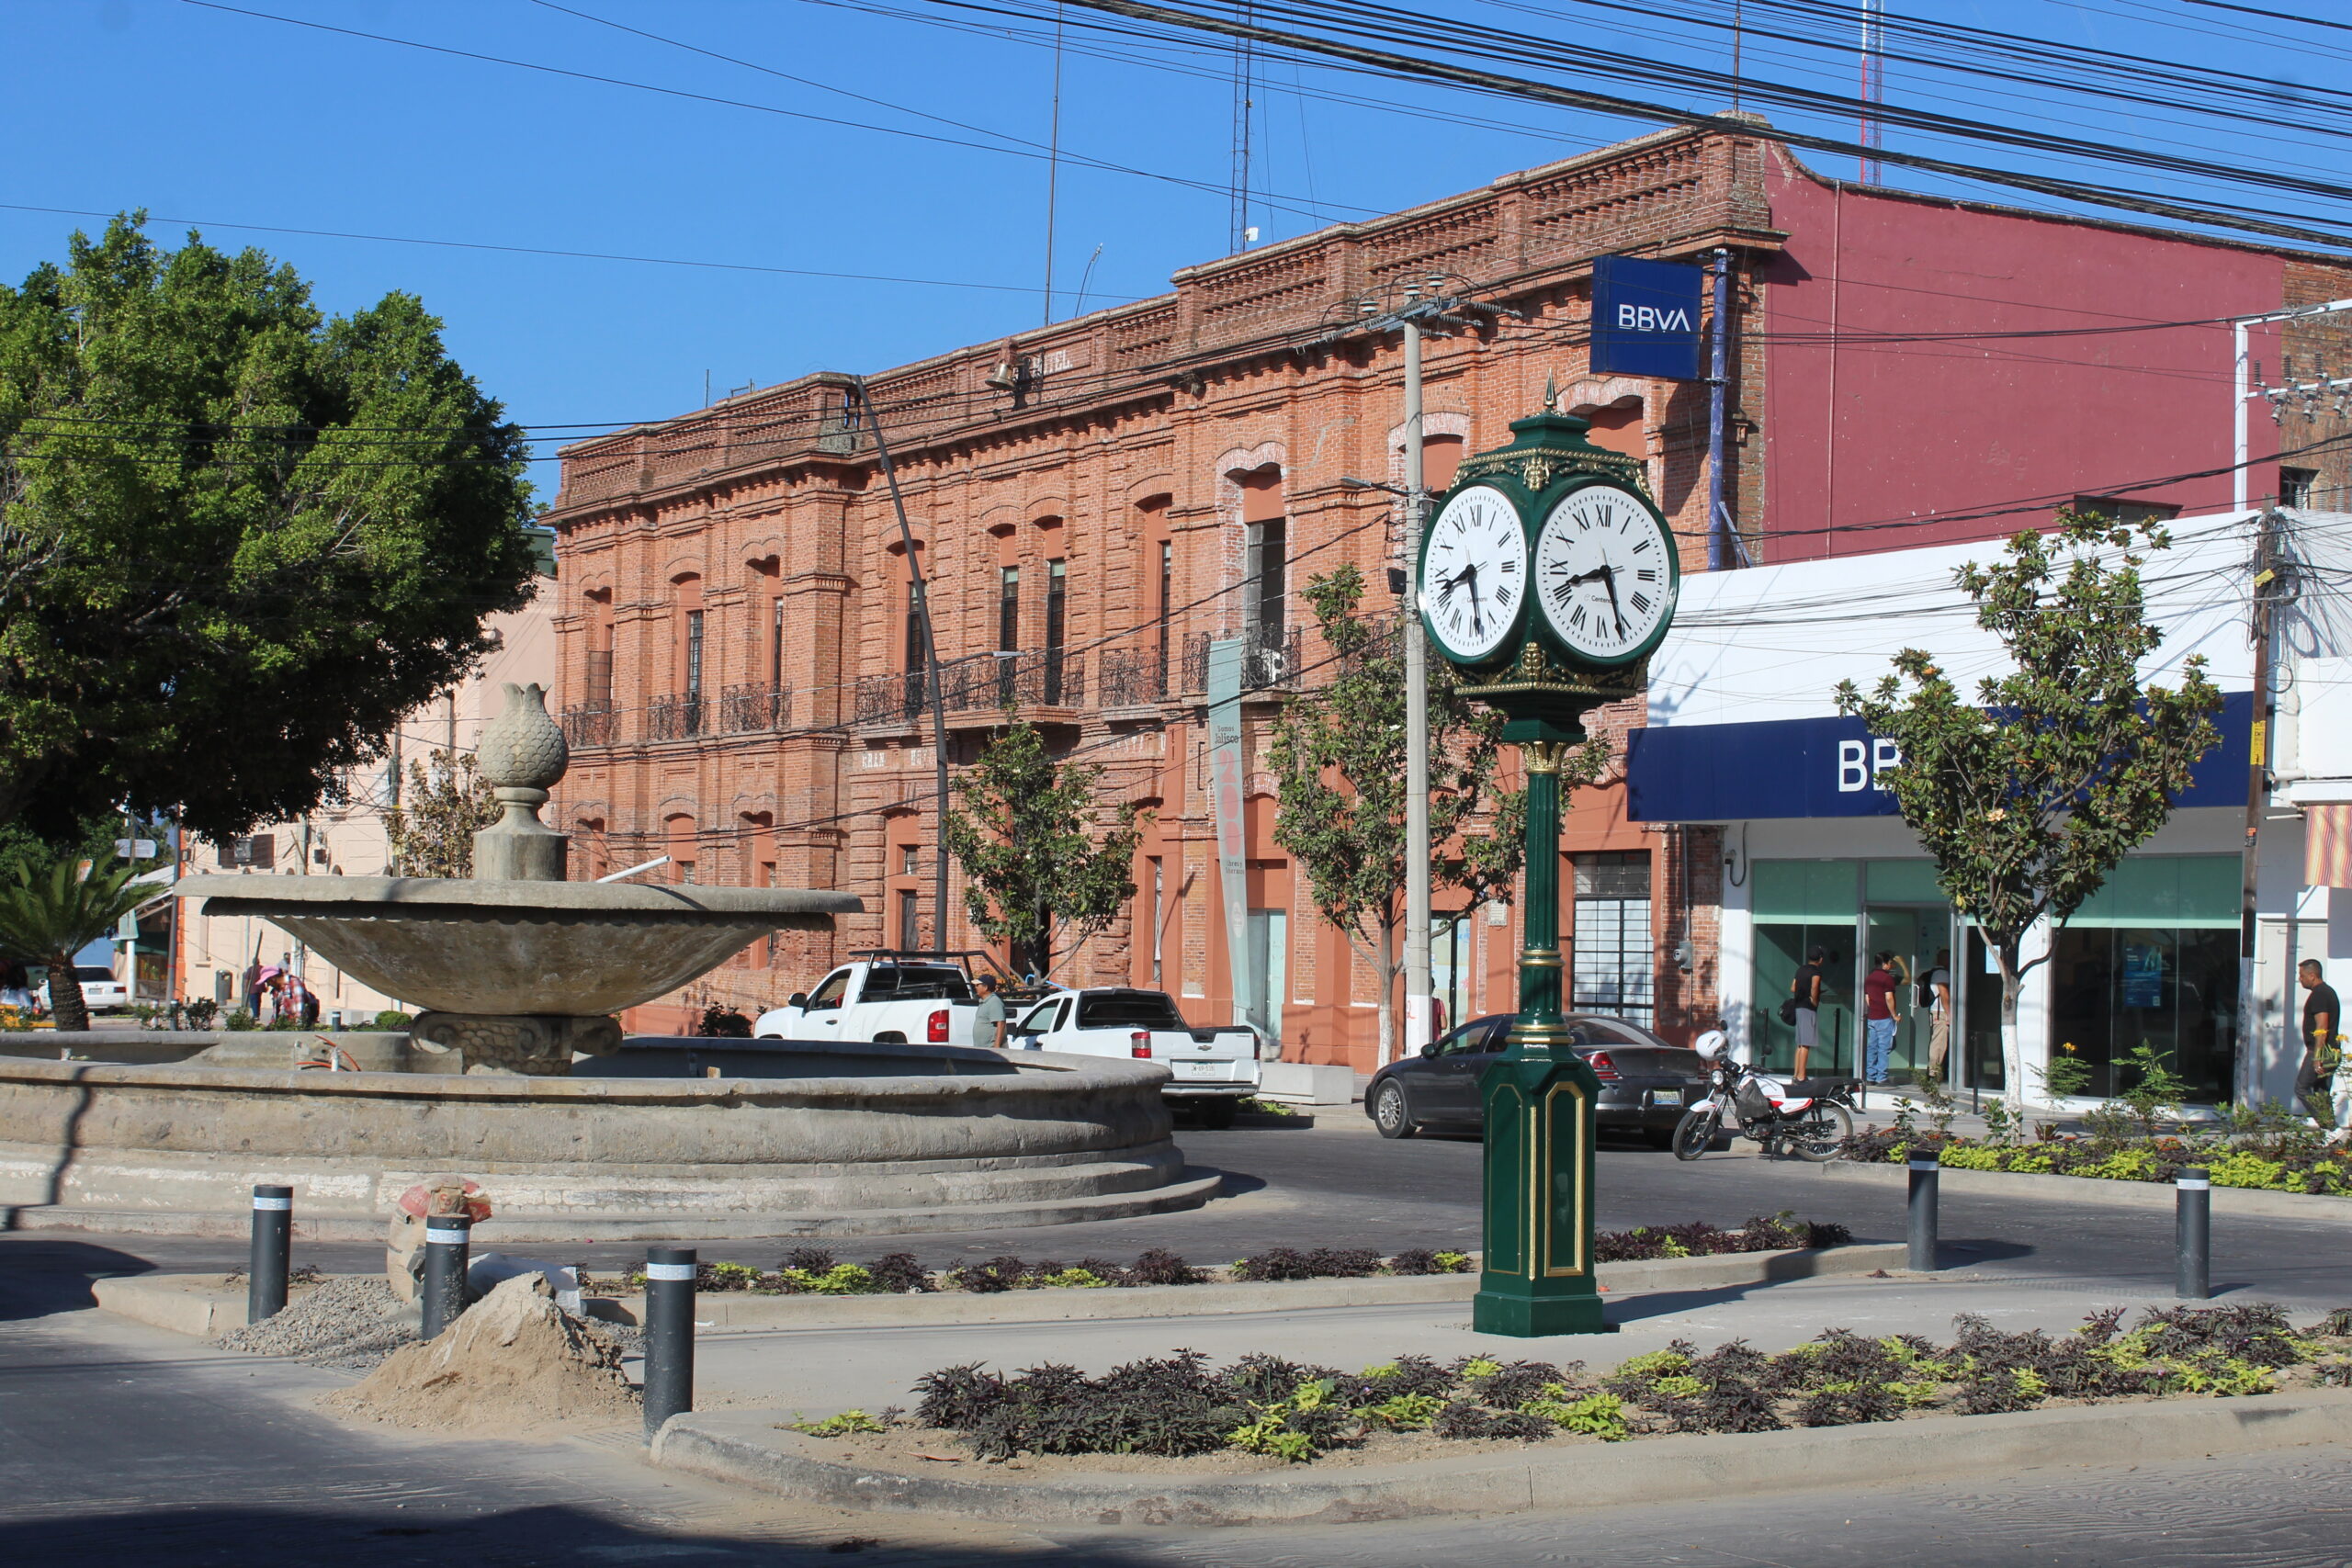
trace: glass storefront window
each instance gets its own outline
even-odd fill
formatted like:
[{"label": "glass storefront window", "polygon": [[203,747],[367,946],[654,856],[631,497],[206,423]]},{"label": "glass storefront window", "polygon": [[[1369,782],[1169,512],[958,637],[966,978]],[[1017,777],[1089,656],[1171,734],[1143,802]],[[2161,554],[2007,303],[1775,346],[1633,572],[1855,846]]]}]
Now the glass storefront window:
[{"label": "glass storefront window", "polygon": [[2227,1101],[2233,1082],[2240,936],[2235,929],[2167,926],[2072,925],[2059,934],[2049,966],[2052,1060],[2072,1055],[2093,1069],[2088,1093],[2108,1098],[2131,1088],[2136,1079],[2126,1064],[2144,1043],[2204,1100]]}]

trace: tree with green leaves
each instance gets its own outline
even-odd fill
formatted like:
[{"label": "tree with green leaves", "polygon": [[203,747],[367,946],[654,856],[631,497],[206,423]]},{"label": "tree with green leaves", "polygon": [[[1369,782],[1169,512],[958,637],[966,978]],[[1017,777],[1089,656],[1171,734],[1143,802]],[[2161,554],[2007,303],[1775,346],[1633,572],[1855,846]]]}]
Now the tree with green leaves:
[{"label": "tree with green leaves", "polygon": [[395,876],[463,878],[472,875],[473,834],[497,821],[503,811],[492,787],[481,777],[475,756],[435,749],[430,754],[430,773],[424,761],[412,761],[404,803],[385,812],[385,824],[390,860],[388,874]]},{"label": "tree with green leaves", "polygon": [[132,866],[104,867],[70,855],[52,858],[20,854],[0,877],[0,957],[47,966],[50,1003],[55,1026],[62,1031],[85,1030],[90,1022],[76,975],[74,954],[91,942],[114,931],[120,919],[162,889],[136,882]]},{"label": "tree with green leaves", "polygon": [[[1309,581],[1303,592],[1335,661],[1329,684],[1287,702],[1274,723],[1267,759],[1278,788],[1274,840],[1306,875],[1315,905],[1377,976],[1378,1061],[1392,1060],[1406,872],[1406,688],[1402,650],[1393,619],[1360,616],[1365,581],[1352,563]],[[1524,790],[1497,790],[1503,718],[1498,712],[1471,705],[1446,661],[1431,658],[1427,666],[1431,795],[1429,805],[1432,887],[1463,891],[1471,904],[1510,900],[1524,853]],[[1563,764],[1563,789],[1596,777],[1608,758],[1605,743],[1594,740]],[[1492,820],[1473,831],[1472,825],[1490,811]]]},{"label": "tree with green leaves", "polygon": [[1136,894],[1132,865],[1140,838],[1135,805],[1103,806],[1099,799],[1102,765],[1056,762],[1040,731],[1007,711],[1007,729],[992,738],[955,786],[959,804],[948,812],[944,826],[944,845],[966,873],[965,905],[970,919],[989,940],[1009,943],[1016,963],[1026,962],[1045,976],[1123,913]]},{"label": "tree with green leaves", "polygon": [[94,810],[176,814],[189,829],[217,840],[313,809],[345,772],[375,759],[399,717],[453,684],[488,650],[483,618],[526,603],[532,578],[526,438],[443,348],[439,323],[414,297],[398,292],[348,316],[327,319],[297,273],[255,251],[224,254],[193,236],[176,252],[158,247],[135,216],[114,220],[97,242],[76,233],[65,265],[42,265],[17,288],[0,288],[0,819],[56,841]]},{"label": "tree with green leaves", "polygon": [[2186,660],[2177,687],[2143,682],[2139,666],[2161,647],[2163,632],[2147,619],[2141,570],[2146,551],[2170,547],[2165,531],[2063,511],[2052,535],[2024,530],[2008,541],[2005,558],[1988,568],[1972,562],[1955,570],[1955,582],[1975,605],[1977,624],[1999,638],[2012,669],[1982,679],[1970,701],[1929,652],[1906,648],[1867,697],[1849,680],[1836,688],[1837,705],[1899,749],[1901,762],[1878,773],[1937,867],[1939,884],[1955,909],[1979,930],[2001,973],[2004,1084],[2012,1105],[2021,1104],[2027,1087],[2016,1012],[2022,976],[2048,958],[2021,959],[2022,939],[2038,919],[2059,931],[2129,852],[2164,826],[2197,761],[2220,739],[2212,719],[2222,703],[2200,656]]}]

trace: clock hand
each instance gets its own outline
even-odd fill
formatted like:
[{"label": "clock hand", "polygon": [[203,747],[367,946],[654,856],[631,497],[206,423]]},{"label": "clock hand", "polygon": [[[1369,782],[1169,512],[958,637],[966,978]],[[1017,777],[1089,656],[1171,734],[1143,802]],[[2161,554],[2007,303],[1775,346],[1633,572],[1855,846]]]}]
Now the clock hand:
[{"label": "clock hand", "polygon": [[1618,636],[1622,638],[1626,635],[1624,623],[1614,585],[1614,571],[1611,567],[1604,565],[1597,570],[1601,575],[1608,592]]},{"label": "clock hand", "polygon": [[1483,610],[1476,581],[1476,563],[1474,561],[1464,568],[1464,576],[1467,578],[1472,598],[1474,630],[1483,637]]}]

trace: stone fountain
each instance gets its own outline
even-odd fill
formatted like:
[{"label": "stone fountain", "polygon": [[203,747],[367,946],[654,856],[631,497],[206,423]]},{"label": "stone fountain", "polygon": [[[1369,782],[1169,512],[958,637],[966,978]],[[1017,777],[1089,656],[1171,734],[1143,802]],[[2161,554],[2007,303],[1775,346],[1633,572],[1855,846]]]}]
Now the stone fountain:
[{"label": "stone fountain", "polygon": [[[824,891],[568,882],[566,839],[537,818],[569,756],[537,685],[507,686],[508,709],[484,732],[478,759],[503,815],[474,838],[474,878],[211,875],[182,879],[176,890],[213,911],[265,918],[372,987],[424,1009],[410,1035],[341,1035],[322,1053],[319,1035],[106,1032],[0,1034],[0,1225],[241,1235],[255,1182],[293,1184],[298,1236],[376,1239],[400,1193],[435,1174],[462,1171],[494,1194],[500,1242],[876,1235],[1015,1227],[1130,1215],[1200,1204],[1217,1190],[1218,1175],[1184,1167],[1160,1092],[1169,1070],[1148,1062],[890,1043],[624,1041],[614,1014],[688,984],[769,931],[819,929],[863,907],[854,896]],[[296,1063],[317,1056],[365,1065],[361,1071],[303,1070]]]},{"label": "stone fountain", "polygon": [[567,1074],[576,1055],[607,1055],[618,1049],[622,1033],[613,1014],[671,992],[716,967],[752,941],[778,929],[830,930],[832,917],[863,908],[855,895],[808,890],[567,882],[568,837],[544,825],[537,813],[569,766],[565,738],[547,712],[542,686],[505,684],[506,710],[483,731],[476,760],[503,809],[502,818],[474,835],[473,878],[206,875],[182,879],[179,894],[204,899],[207,913],[262,917],[374,988],[424,1009],[411,1032],[424,1050],[458,1053],[467,1073]]}]

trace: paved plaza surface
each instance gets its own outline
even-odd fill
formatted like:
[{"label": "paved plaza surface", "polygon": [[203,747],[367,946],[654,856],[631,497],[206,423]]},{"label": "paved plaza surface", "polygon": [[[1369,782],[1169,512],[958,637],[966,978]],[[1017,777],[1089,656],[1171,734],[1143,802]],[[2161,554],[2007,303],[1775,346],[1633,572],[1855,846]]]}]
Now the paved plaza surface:
[{"label": "paved plaza surface", "polygon": [[[1487,1564],[1918,1564],[1994,1568],[2023,1563],[2344,1568],[2352,1559],[2352,1454],[2321,1450],[2129,1471],[2072,1468],[1927,1487],[1875,1488],[1868,1476],[1822,1476],[1820,1491],[1635,1509],[1594,1506],[1487,1519],[1194,1532],[1038,1530],[845,1514],[648,1469],[628,1430],[526,1446],[424,1437],[328,1419],[311,1402],[349,1375],[219,1350],[90,1310],[91,1277],[240,1262],[239,1242],[55,1232],[0,1235],[0,1561],[104,1564],[735,1563],[1082,1564],[1105,1568],[1417,1568],[1443,1557]],[[1945,1269],[1937,1279],[1836,1279],[1611,1299],[1617,1336],[1540,1342],[1487,1340],[1467,1332],[1460,1308],[1418,1306],[967,1327],[709,1332],[700,1346],[702,1403],[880,1404],[919,1371],[955,1360],[1069,1360],[1091,1367],[1183,1345],[1222,1357],[1254,1348],[1352,1365],[1409,1349],[1449,1356],[1500,1343],[1516,1353],[1603,1362],[1678,1337],[1790,1343],[1830,1324],[1945,1334],[1953,1311],[1981,1311],[2004,1326],[2069,1326],[2096,1304],[2169,1301],[2169,1213],[2041,1199],[1952,1195],[1944,1201]],[[1001,1235],[845,1242],[846,1257],[904,1246],[936,1264],[996,1251],[1117,1258],[1160,1244],[1208,1261],[1273,1245],[1475,1244],[1479,1147],[1474,1140],[1382,1141],[1350,1116],[1317,1124],[1180,1133],[1190,1158],[1236,1173],[1236,1194],[1196,1213]],[[1628,1145],[1603,1151],[1599,1181],[1602,1226],[1699,1218],[1725,1223],[1784,1206],[1883,1240],[1901,1235],[1901,1184],[1825,1178],[1807,1167],[1717,1154],[1690,1165]],[[2292,1219],[2216,1219],[2214,1281],[2228,1297],[2281,1300],[2307,1312],[2352,1303],[2352,1226]],[[376,1266],[377,1249],[298,1246],[298,1258],[334,1271]],[[642,1257],[641,1246],[566,1249],[602,1261]],[[729,1243],[705,1255],[761,1258],[763,1244]]]}]

